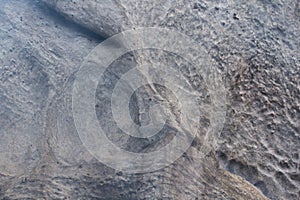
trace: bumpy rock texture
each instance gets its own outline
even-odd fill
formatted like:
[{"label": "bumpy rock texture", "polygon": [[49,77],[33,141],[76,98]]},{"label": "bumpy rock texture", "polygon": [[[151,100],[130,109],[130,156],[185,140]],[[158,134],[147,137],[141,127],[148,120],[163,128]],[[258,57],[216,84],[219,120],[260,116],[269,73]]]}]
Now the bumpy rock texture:
[{"label": "bumpy rock texture", "polygon": [[[49,0],[41,1],[18,0],[1,0],[0,17],[0,87],[1,110],[0,115],[0,199],[7,199],[262,199],[300,199],[300,139],[299,130],[300,64],[299,43],[300,19],[299,2],[294,0],[280,1],[255,0],[239,1],[198,0],[136,1],[114,0],[77,1]],[[101,164],[90,155],[81,143],[77,134],[72,117],[71,104],[72,84],[76,73],[85,56],[105,38],[124,30],[145,26],[163,27],[179,31],[188,35],[204,47],[217,65],[226,85],[227,91],[227,118],[216,148],[203,159],[199,154],[200,136],[195,141],[190,149],[171,166],[152,173],[129,175],[118,172]],[[113,121],[108,104],[112,89],[119,76],[131,67],[155,58],[148,52],[138,52],[126,55],[113,63],[106,75],[108,82],[99,86],[96,102],[96,110],[100,124],[108,130],[108,138],[130,151],[146,152],[161,145],[160,140],[166,138],[173,127],[167,127],[166,132],[151,140],[138,140],[122,134]],[[140,114],[149,107],[150,102],[145,102],[136,95],[131,106],[132,115],[138,123]],[[185,78],[196,91],[201,86],[201,81],[193,69],[185,67]],[[161,88],[157,87],[155,92],[143,87],[138,93],[148,98],[166,92]],[[204,129],[209,123],[205,117],[202,121]],[[146,59],[136,55],[151,55]],[[152,101],[160,101],[154,97]]]}]

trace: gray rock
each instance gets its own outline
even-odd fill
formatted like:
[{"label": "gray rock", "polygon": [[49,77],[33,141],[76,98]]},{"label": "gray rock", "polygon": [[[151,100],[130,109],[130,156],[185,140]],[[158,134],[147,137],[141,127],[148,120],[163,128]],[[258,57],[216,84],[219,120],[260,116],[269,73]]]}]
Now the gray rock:
[{"label": "gray rock", "polygon": [[[114,5],[115,11],[119,8],[126,8],[127,21],[119,29],[124,30],[142,26],[153,26],[166,27],[184,32],[206,47],[223,72],[227,82],[229,100],[228,111],[228,121],[220,137],[219,155],[222,166],[231,172],[240,175],[260,189],[265,195],[273,199],[282,198],[297,199],[299,194],[299,183],[295,177],[299,174],[299,87],[299,34],[299,18],[297,14],[298,4],[294,2],[245,1],[239,2],[197,1],[188,2],[184,1],[165,1],[163,6],[161,2],[133,1],[118,1]],[[85,12],[68,2],[68,6],[77,9],[77,23],[83,24]],[[87,22],[93,27],[98,26],[94,20]],[[69,16],[69,12],[62,12]]]},{"label": "gray rock", "polygon": [[[1,153],[0,160],[0,198],[5,199],[27,198],[70,199],[265,199],[299,199],[299,95],[299,18],[296,1],[227,1],[129,1],[44,1],[51,7],[71,21],[66,20],[36,1],[21,0],[11,1],[2,0],[1,15],[1,33],[0,72],[1,86],[0,90],[1,104],[0,131],[2,138],[0,144]],[[121,31],[146,26],[163,27],[180,31],[188,35],[205,48],[216,64],[225,81],[227,90],[227,119],[216,148],[203,159],[199,152],[203,139],[200,135],[186,153],[171,166],[152,173],[131,175],[123,174],[101,164],[88,153],[78,137],[72,117],[71,102],[71,95],[74,76],[85,56],[102,40],[95,33],[105,37],[111,36]],[[141,51],[134,54],[128,54],[113,63],[106,75],[108,82],[99,86],[97,92],[96,109],[99,122],[108,132],[108,137],[117,144],[130,151],[145,152],[158,148],[168,141],[167,134],[163,132],[151,141],[129,137],[122,133],[114,122],[108,103],[113,87],[119,76],[134,66],[145,63],[172,63],[167,55]],[[141,112],[149,107],[149,102],[143,102],[139,95],[147,97],[161,95],[167,91],[158,87],[155,92],[146,87],[138,91],[131,106],[132,116],[138,123]],[[202,86],[195,77],[195,72],[186,67],[185,77],[195,91]],[[170,123],[166,133],[174,129]],[[85,30],[73,22],[90,29]],[[171,97],[166,95],[165,100],[170,101]],[[205,129],[205,122],[200,131]]]}]

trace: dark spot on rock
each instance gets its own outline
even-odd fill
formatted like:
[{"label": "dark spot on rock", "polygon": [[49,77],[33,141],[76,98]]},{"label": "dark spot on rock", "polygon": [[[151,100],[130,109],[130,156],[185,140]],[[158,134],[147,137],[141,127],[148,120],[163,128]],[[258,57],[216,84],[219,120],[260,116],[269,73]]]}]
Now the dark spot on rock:
[{"label": "dark spot on rock", "polygon": [[236,13],[233,14],[233,19],[235,20],[239,20],[239,18],[238,18]]},{"label": "dark spot on rock", "polygon": [[300,17],[300,5],[299,7],[300,1],[298,0],[295,7],[295,15],[299,17]]},{"label": "dark spot on rock", "polygon": [[204,3],[195,3],[193,7],[193,9],[200,10],[198,11],[202,10],[206,10],[207,9],[207,5]]},{"label": "dark spot on rock", "polygon": [[294,173],[289,175],[292,180],[300,182],[300,174]]},{"label": "dark spot on rock", "polygon": [[265,183],[262,181],[256,181],[258,182],[254,183],[254,187],[255,186],[262,191],[263,194],[267,196],[268,194],[268,190]]},{"label": "dark spot on rock", "polygon": [[191,146],[196,147],[198,144],[197,138],[193,138],[195,139],[193,140]]},{"label": "dark spot on rock", "polygon": [[124,174],[120,171],[115,174],[118,176],[122,176]]},{"label": "dark spot on rock", "polygon": [[281,160],[279,163],[280,167],[284,169],[289,169],[290,167],[289,162],[286,160]]},{"label": "dark spot on rock", "polygon": [[224,152],[218,151],[217,153],[220,160],[225,161],[227,160],[227,156]]},{"label": "dark spot on rock", "polygon": [[22,183],[26,183],[27,181],[27,177],[26,177],[22,178],[21,184]]}]

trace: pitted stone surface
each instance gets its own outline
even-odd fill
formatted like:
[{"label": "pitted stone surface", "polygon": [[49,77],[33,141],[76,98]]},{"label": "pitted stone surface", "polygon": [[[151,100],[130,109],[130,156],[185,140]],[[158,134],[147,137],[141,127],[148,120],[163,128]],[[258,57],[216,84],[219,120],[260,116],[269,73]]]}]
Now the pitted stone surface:
[{"label": "pitted stone surface", "polygon": [[[299,199],[300,193],[299,176],[300,172],[299,151],[300,147],[299,120],[299,79],[300,60],[299,49],[299,3],[295,1],[266,1],[262,0],[234,1],[208,1],[204,0],[184,1],[133,1],[117,0],[75,1],[49,0],[44,2],[56,11],[51,10],[38,1],[20,0],[2,0],[0,10],[1,36],[0,68],[0,97],[1,101],[0,130],[1,137],[0,146],[0,197],[4,199],[30,198],[67,199],[267,199]],[[221,72],[227,89],[227,120],[218,140],[215,151],[208,154],[205,160],[199,157],[198,151],[201,144],[201,132],[210,124],[205,116],[200,122],[203,128],[188,152],[171,166],[162,170],[148,174],[128,175],[117,172],[101,164],[88,153],[79,140],[72,117],[71,106],[71,91],[75,73],[86,55],[103,39],[98,36],[108,37],[125,30],[147,26],[162,27],[180,31],[188,35],[206,48]],[[170,140],[176,130],[171,126],[151,140],[135,139],[121,133],[111,117],[111,112],[107,105],[114,84],[119,76],[134,66],[158,62],[181,66],[186,80],[194,90],[201,89],[205,92],[205,86],[193,68],[179,60],[170,60],[168,55],[158,52],[139,51],[124,56],[112,64],[106,75],[104,84],[99,84],[96,102],[96,109],[99,122],[108,132],[108,137],[115,143],[130,151],[145,152],[158,148]],[[146,87],[137,92],[130,106],[132,117],[139,123],[142,115],[151,103],[141,100],[140,95],[151,98],[154,103],[162,98],[171,105],[172,99],[165,89],[157,87],[156,91]]]}]

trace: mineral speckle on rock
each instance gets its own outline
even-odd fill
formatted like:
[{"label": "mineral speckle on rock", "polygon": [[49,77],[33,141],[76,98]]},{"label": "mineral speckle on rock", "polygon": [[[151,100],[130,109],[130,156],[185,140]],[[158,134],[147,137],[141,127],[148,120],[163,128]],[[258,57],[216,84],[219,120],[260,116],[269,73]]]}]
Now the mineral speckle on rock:
[{"label": "mineral speckle on rock", "polygon": [[[296,200],[300,198],[300,137],[299,133],[300,115],[300,71],[299,35],[300,29],[299,1],[290,0],[284,1],[248,0],[244,1],[192,0],[141,1],[109,0],[102,1],[26,0],[0,0],[0,136],[0,199],[195,199],[287,199]],[[87,55],[106,38],[127,30],[134,30],[140,27],[158,27],[178,31],[190,37],[203,47],[220,74],[226,89],[226,121],[210,152],[206,152],[204,158],[200,152],[207,130],[210,124],[209,118],[211,113],[203,111],[203,116],[199,117],[199,127],[193,131],[198,133],[190,148],[177,160],[171,165],[158,171],[141,174],[127,174],[108,167],[97,160],[86,149],[77,133],[72,114],[72,89],[77,72]],[[107,137],[115,144],[128,151],[140,153],[151,152],[163,146],[171,140],[178,131],[174,123],[168,122],[162,131],[150,139],[136,138],[123,133],[113,119],[110,100],[115,85],[123,74],[133,68],[149,64],[155,65],[162,64],[179,68],[189,88],[188,92],[197,92],[202,95],[201,99],[208,107],[213,105],[202,76],[188,62],[162,51],[140,50],[125,54],[110,65],[99,83],[95,96],[95,110],[99,123],[107,133]],[[167,88],[157,85],[148,85],[138,89],[132,97],[129,107],[131,117],[136,124],[148,123],[150,119],[147,113],[152,105],[163,102],[167,109],[175,118],[179,116],[180,110],[174,96]],[[145,77],[150,78],[150,73],[143,70]]]}]

